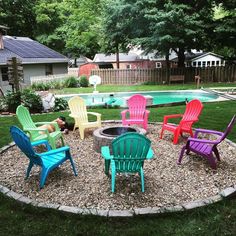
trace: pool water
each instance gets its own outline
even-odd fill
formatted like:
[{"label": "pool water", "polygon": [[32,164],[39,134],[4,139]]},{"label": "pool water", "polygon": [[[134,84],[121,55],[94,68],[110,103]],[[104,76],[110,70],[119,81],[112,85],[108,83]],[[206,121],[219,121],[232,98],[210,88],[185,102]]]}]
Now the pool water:
[{"label": "pool water", "polygon": [[[107,93],[85,94],[77,94],[81,97],[86,100],[86,105],[91,106],[101,106],[107,104],[111,106],[125,106],[125,98],[129,97],[135,94],[140,94],[144,96],[152,96],[153,98],[153,105],[168,104],[168,103],[183,102],[187,100],[190,101],[194,99],[198,99],[203,102],[216,100],[218,97],[218,95],[208,93],[201,91],[186,91],[180,90],[182,91],[173,91],[163,92],[157,91],[159,92],[153,91],[146,92],[128,93],[110,93],[112,94]],[[72,96],[67,96],[69,97],[64,97],[67,101]]]}]

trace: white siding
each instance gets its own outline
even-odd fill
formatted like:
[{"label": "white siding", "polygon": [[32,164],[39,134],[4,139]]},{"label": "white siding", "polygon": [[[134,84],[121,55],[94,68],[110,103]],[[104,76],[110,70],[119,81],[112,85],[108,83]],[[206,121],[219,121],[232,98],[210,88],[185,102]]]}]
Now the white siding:
[{"label": "white siding", "polygon": [[192,66],[195,67],[199,67],[216,66],[223,66],[225,65],[225,61],[221,58],[210,54],[208,55],[207,55],[203,57],[197,59],[193,59],[191,63]]}]

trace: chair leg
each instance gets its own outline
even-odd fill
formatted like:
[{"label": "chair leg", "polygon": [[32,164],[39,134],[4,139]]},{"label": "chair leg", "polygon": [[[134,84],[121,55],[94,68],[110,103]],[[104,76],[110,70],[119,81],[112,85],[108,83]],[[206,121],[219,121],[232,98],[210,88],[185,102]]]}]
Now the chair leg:
[{"label": "chair leg", "polygon": [[209,160],[210,166],[213,168],[211,169],[216,169],[216,162],[214,157],[213,154],[209,154],[211,155],[207,156],[208,162]]},{"label": "chair leg", "polygon": [[174,133],[174,135],[173,144],[177,144],[178,142],[179,137],[180,133],[181,132],[177,129]]},{"label": "chair leg", "polygon": [[186,145],[184,145],[181,151],[178,159],[177,164],[180,165],[184,154],[185,148],[186,150]]},{"label": "chair leg", "polygon": [[80,135],[80,137],[83,141],[84,137],[84,129],[80,127],[79,129]]},{"label": "chair leg", "polygon": [[72,166],[73,171],[75,176],[77,176],[78,175],[75,167],[74,162],[71,156],[70,151],[67,151],[66,155],[68,155],[68,159],[69,159]]},{"label": "chair leg", "polygon": [[144,192],[144,174],[142,166],[140,170],[141,186],[141,191]]},{"label": "chair leg", "polygon": [[26,176],[26,180],[28,178],[31,170],[34,164],[31,162],[30,162],[28,167],[27,169]]},{"label": "chair leg", "polygon": [[110,160],[105,160],[105,174],[108,175],[109,175],[109,174]]},{"label": "chair leg", "polygon": [[115,180],[116,176],[116,170],[114,162],[113,161],[111,168],[111,183],[112,193],[116,192],[115,191],[115,184],[116,178]]},{"label": "chair leg", "polygon": [[47,177],[49,173],[49,169],[43,167],[41,172],[40,183],[40,188],[43,188]]},{"label": "chair leg", "polygon": [[160,139],[164,138],[163,137],[164,129],[162,127],[160,135]]},{"label": "chair leg", "polygon": [[65,146],[64,139],[62,135],[61,135],[60,139],[61,139],[62,146]]},{"label": "chair leg", "polygon": [[220,157],[219,153],[216,146],[215,148],[214,146],[213,151],[215,154],[218,161],[220,161]]}]

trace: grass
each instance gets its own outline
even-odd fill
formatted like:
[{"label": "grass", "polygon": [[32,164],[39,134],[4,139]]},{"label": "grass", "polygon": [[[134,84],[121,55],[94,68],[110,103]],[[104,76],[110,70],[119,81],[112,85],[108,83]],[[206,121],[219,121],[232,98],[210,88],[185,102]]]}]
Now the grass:
[{"label": "grass", "polygon": [[[196,89],[196,84],[182,84],[176,85],[177,84],[173,85],[129,85],[131,86],[123,85],[97,85],[97,91],[101,92],[101,93],[122,92],[128,92],[147,91],[151,91],[172,90],[179,90]],[[65,88],[62,90],[52,90],[53,93],[58,94],[65,94],[86,93],[92,93],[94,89],[91,85],[90,87],[78,88]],[[207,88],[214,87],[236,87],[236,83],[210,83],[204,84],[205,83],[201,84],[201,87]]]},{"label": "grass", "polygon": [[[182,213],[164,214],[156,216],[151,216],[128,218],[121,218],[117,219],[92,216],[81,216],[60,212],[50,209],[43,209],[19,203],[0,194],[0,235],[100,235],[104,236],[109,235],[171,235],[206,235],[210,236],[217,235],[235,235],[236,229],[236,199],[232,199],[205,207]],[[199,121],[195,126],[223,131],[232,117],[236,112],[236,103],[233,101],[229,102],[205,103],[204,108]],[[178,113],[182,113],[186,106],[169,107],[150,108],[150,121],[162,121],[164,115]],[[10,141],[9,130],[10,125],[18,125],[18,120],[14,117],[0,117],[0,132],[1,136],[0,143],[0,147],[6,144]],[[103,120],[114,119],[119,119],[121,109],[100,109],[93,109],[93,111],[100,112]],[[33,121],[49,120],[50,121],[58,117],[62,113],[51,113],[53,114],[33,115]],[[236,143],[236,128],[228,137]],[[73,121],[68,118],[68,111],[62,114],[71,122]]]}]

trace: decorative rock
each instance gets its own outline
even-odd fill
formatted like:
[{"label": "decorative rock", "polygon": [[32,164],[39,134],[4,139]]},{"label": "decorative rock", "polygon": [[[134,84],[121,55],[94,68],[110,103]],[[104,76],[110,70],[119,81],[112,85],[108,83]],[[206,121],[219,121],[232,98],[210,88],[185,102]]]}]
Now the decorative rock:
[{"label": "decorative rock", "polygon": [[232,187],[228,187],[230,188],[227,188],[220,192],[220,194],[221,196],[226,198],[227,197],[231,197],[236,194],[236,189]]},{"label": "decorative rock", "polygon": [[0,193],[1,191],[4,195],[5,194],[10,191],[9,189],[5,187],[0,185]]},{"label": "decorative rock", "polygon": [[164,208],[164,212],[175,212],[184,211],[184,207],[180,205],[175,205],[177,206],[165,207]]},{"label": "decorative rock", "polygon": [[17,200],[21,197],[22,197],[22,195],[10,190],[10,191],[6,193],[6,195]]},{"label": "decorative rock", "polygon": [[77,213],[75,214],[79,213],[79,209],[76,207],[62,206],[61,205],[58,209],[61,211],[62,211],[73,213]]},{"label": "decorative rock", "polygon": [[131,210],[109,210],[108,215],[110,217],[130,217],[134,215],[134,212]]},{"label": "decorative rock", "polygon": [[21,197],[17,200],[23,203],[28,204],[32,203],[33,199],[32,201],[30,198],[22,196],[23,197]]},{"label": "decorative rock", "polygon": [[186,210],[188,210],[199,207],[204,206],[207,204],[202,200],[198,200],[200,201],[195,201],[187,203],[182,205]]},{"label": "decorative rock", "polygon": [[146,207],[148,208],[135,208],[134,211],[135,215],[142,215],[149,214],[151,212],[152,208],[150,207]]}]

